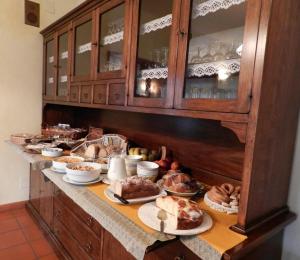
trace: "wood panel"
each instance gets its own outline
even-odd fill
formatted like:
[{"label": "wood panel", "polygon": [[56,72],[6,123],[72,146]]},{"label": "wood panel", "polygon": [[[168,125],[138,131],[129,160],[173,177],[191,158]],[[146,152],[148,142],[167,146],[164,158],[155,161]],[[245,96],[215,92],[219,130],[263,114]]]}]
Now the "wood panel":
[{"label": "wood panel", "polygon": [[[201,176],[212,183],[219,182],[226,180],[240,181],[243,167],[244,145],[240,143],[235,135],[229,130],[221,126],[219,122],[215,121],[194,119],[178,117],[162,116],[134,113],[124,112],[118,112],[102,110],[69,108],[74,117],[73,126],[78,127],[87,127],[92,126],[104,128],[106,132],[123,134],[133,141],[142,146],[154,149],[158,149],[162,145],[167,145],[173,152],[174,157],[180,161],[186,166],[191,168],[194,174],[201,179]],[[60,107],[48,107],[50,114]]]},{"label": "wood panel", "polygon": [[30,182],[29,201],[38,213],[40,210],[40,188],[41,190],[40,174],[41,174],[39,170],[34,170],[31,164],[30,169]]},{"label": "wood panel", "polygon": [[284,1],[276,0],[265,0],[263,4],[260,27],[258,54],[255,67],[253,97],[253,105],[251,109],[246,145],[245,164],[243,177],[242,198],[238,219],[239,229],[247,232],[261,219],[285,209],[288,193],[297,125],[300,100],[300,90],[298,86],[300,81],[300,52],[294,52],[300,44],[300,24],[298,20],[300,12],[300,2],[296,0],[288,0]]}]

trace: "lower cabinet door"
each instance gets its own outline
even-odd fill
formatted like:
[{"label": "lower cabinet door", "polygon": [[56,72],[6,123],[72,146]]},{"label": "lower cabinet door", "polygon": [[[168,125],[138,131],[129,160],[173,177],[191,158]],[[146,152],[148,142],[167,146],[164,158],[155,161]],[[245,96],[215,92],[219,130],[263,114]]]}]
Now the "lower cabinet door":
[{"label": "lower cabinet door", "polygon": [[29,199],[31,204],[35,209],[38,212],[40,212],[40,178],[41,173],[40,170],[33,170],[31,165],[30,170],[30,190]]},{"label": "lower cabinet door", "polygon": [[53,203],[54,185],[45,175],[41,173],[40,176],[40,184],[41,188],[40,193],[40,215],[49,228],[52,230],[53,226]]}]

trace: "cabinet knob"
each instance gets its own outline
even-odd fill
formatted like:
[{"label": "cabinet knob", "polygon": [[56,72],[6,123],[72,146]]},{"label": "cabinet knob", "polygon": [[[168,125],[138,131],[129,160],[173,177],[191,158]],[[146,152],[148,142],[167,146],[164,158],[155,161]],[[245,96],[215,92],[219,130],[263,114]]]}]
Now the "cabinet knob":
[{"label": "cabinet knob", "polygon": [[182,256],[177,256],[173,259],[176,260],[184,260],[185,259],[184,255],[180,255]]},{"label": "cabinet knob", "polygon": [[89,242],[85,245],[85,251],[89,253],[92,251],[93,247],[92,248],[92,244],[93,243]]},{"label": "cabinet knob", "polygon": [[54,195],[56,196],[60,194],[61,193],[61,189],[60,191],[59,189],[55,191]]},{"label": "cabinet knob", "polygon": [[98,93],[97,97],[99,98],[97,99],[102,99],[102,94]]},{"label": "cabinet knob", "polygon": [[55,217],[59,217],[61,214],[60,210],[57,210],[55,214]]},{"label": "cabinet knob", "polygon": [[178,33],[181,38],[182,38],[186,35],[188,34],[184,31],[182,30],[181,29]]},{"label": "cabinet knob", "polygon": [[114,95],[116,100],[119,100],[120,98],[120,94],[117,93]]},{"label": "cabinet knob", "polygon": [[99,43],[96,42],[92,43],[92,46],[97,46],[98,44]]},{"label": "cabinet knob", "polygon": [[84,93],[83,96],[85,99],[88,99],[88,94],[86,93]]}]

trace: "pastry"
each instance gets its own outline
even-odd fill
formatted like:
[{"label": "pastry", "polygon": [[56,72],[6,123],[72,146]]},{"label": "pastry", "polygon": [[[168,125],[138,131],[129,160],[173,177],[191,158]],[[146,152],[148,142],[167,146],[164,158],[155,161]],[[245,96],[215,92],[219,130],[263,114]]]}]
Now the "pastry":
[{"label": "pastry", "polygon": [[189,199],[179,197],[171,196],[167,196],[163,197],[156,198],[156,206],[159,208],[164,210],[172,216],[169,222],[176,229],[183,230],[196,228],[196,227],[200,226],[203,220],[203,213],[199,206],[196,202],[188,200]]},{"label": "pastry", "polygon": [[228,183],[225,183],[220,186],[214,186],[207,192],[207,196],[209,200],[213,202],[223,206],[224,207],[237,209],[239,204],[240,196],[240,186],[238,186],[234,187],[233,185]]},{"label": "pastry", "polygon": [[131,176],[133,177],[129,177],[124,180],[116,181],[112,183],[110,187],[111,191],[112,191],[118,195],[126,199],[132,199],[146,197],[158,195],[160,192],[158,185],[147,179],[145,179],[141,177],[135,176]]},{"label": "pastry", "polygon": [[99,148],[99,146],[95,144],[92,144],[88,146],[85,152],[85,156],[89,158],[95,159],[98,158]]},{"label": "pastry", "polygon": [[163,186],[169,190],[171,191],[183,193],[191,193],[195,192],[199,190],[199,186],[196,180],[193,179],[187,174],[177,171],[170,170],[167,174],[163,176]]}]

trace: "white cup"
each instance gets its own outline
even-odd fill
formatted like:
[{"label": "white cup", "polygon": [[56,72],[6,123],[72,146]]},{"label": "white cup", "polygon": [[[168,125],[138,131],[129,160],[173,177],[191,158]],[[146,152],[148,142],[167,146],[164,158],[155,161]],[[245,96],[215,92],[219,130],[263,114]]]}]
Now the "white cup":
[{"label": "white cup", "polygon": [[114,181],[124,179],[127,177],[125,162],[124,158],[123,158],[119,156],[115,156],[110,159],[110,165],[108,171],[107,178],[112,181]]},{"label": "white cup", "polygon": [[140,155],[129,155],[125,157],[125,161],[127,174],[128,176],[132,176],[137,174],[137,163],[142,160],[142,156]]}]

